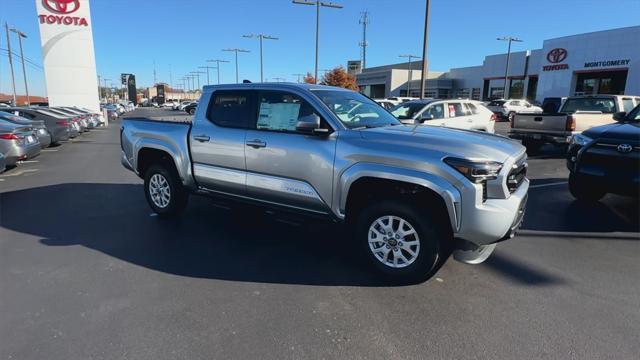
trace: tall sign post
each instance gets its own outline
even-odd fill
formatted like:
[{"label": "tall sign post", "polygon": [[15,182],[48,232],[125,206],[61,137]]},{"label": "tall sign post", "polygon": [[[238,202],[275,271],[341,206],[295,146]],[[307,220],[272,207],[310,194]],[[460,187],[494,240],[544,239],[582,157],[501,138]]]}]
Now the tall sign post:
[{"label": "tall sign post", "polygon": [[89,0],[35,0],[40,31],[47,94],[50,106],[75,106],[87,108],[95,111],[99,110],[99,99],[95,58]]}]

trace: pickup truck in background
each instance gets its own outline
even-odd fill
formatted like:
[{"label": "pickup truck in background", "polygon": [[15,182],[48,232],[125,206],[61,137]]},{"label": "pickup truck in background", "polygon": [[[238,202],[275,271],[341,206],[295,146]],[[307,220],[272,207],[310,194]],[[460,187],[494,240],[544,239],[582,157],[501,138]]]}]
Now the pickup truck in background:
[{"label": "pickup truck in background", "polygon": [[345,89],[307,84],[266,83],[206,86],[192,121],[181,123],[128,118],[123,120],[121,130],[122,164],[144,180],[144,193],[151,209],[161,217],[178,215],[186,207],[189,195],[201,195],[245,202],[285,213],[307,214],[345,224],[352,236],[327,234],[327,243],[318,247],[343,248],[342,241],[354,241],[376,269],[393,280],[404,282],[423,281],[454,250],[454,258],[467,263],[481,263],[491,254],[497,242],[511,238],[523,219],[529,185],[525,149],[517,142],[501,136],[472,131],[402,124],[384,109],[362,94]]},{"label": "pickup truck in background", "polygon": [[522,140],[522,144],[528,149],[529,153],[535,152],[546,143],[568,145],[573,135],[578,134],[593,127],[615,122],[613,115],[618,112],[631,111],[640,101],[640,97],[624,95],[594,95],[592,96],[576,96],[567,98],[557,113],[527,114],[519,113],[514,116],[509,137]]}]

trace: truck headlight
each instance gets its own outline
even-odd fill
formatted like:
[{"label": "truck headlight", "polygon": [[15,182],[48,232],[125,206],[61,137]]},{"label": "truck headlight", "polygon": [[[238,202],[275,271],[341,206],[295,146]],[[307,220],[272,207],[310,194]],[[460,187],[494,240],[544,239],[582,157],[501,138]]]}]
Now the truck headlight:
[{"label": "truck headlight", "polygon": [[455,169],[462,174],[472,182],[478,184],[482,183],[488,180],[496,179],[502,167],[502,163],[490,161],[475,161],[450,157],[444,159],[444,162]]},{"label": "truck headlight", "polygon": [[572,136],[570,141],[570,145],[575,145],[584,146],[591,142],[594,139],[589,138],[589,137],[582,134],[576,134]]}]

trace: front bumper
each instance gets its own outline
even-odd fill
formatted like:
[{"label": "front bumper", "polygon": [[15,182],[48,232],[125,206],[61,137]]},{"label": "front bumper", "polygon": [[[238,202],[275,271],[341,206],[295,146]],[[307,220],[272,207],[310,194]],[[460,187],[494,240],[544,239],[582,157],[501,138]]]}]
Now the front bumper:
[{"label": "front bumper", "polygon": [[463,204],[474,204],[467,206],[463,206],[461,210],[461,218],[460,229],[454,236],[477,245],[485,245],[490,244],[513,237],[522,222],[526,207],[528,190],[530,183],[528,179],[525,179],[516,191],[511,194],[507,199],[488,199],[483,203],[476,205],[476,202],[463,200]]},{"label": "front bumper", "polygon": [[121,162],[124,167],[129,170],[137,174],[132,165],[127,158],[123,150],[121,153]]},{"label": "front bumper", "polygon": [[537,133],[519,132],[515,131],[511,131],[508,135],[511,139],[541,141],[546,143],[565,144],[569,144],[571,139],[572,135],[559,134]]}]

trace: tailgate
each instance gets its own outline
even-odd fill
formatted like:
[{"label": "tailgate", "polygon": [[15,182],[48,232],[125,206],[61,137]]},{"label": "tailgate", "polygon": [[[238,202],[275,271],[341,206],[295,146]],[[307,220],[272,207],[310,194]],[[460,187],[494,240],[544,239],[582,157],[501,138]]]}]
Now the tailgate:
[{"label": "tailgate", "polygon": [[550,115],[540,114],[522,114],[520,113],[515,115],[512,127],[515,130],[539,130],[545,132],[557,132],[566,130],[567,115],[563,114],[554,114]]}]

